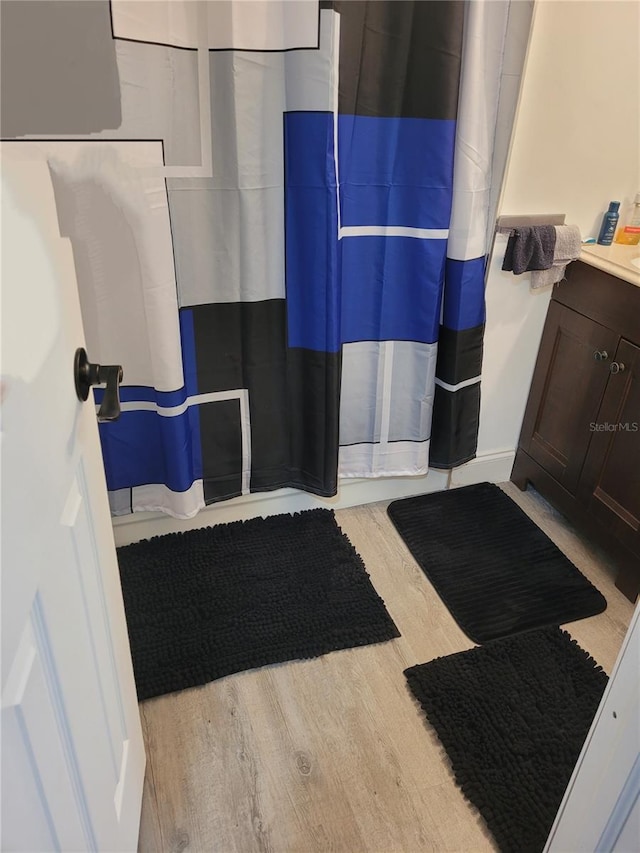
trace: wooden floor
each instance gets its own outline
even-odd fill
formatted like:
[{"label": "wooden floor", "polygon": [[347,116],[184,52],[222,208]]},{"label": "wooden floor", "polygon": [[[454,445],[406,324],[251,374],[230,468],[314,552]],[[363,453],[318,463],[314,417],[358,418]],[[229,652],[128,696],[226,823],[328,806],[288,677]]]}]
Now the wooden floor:
[{"label": "wooden floor", "polygon": [[[231,676],[202,687],[144,702],[140,707],[148,757],[139,851],[245,852],[262,851],[413,853],[419,851],[479,851],[496,849],[480,818],[455,785],[444,753],[406,687],[403,672],[407,666],[473,647],[457,626],[387,518],[384,502],[337,511],[338,522],[363,558],[373,582],[403,636],[383,644],[332,653],[315,660],[283,664]],[[608,598],[606,613],[566,626],[572,635],[610,673],[634,608],[613,585],[613,567],[596,548],[583,542],[555,511],[534,492],[521,493],[510,483],[504,488]]]}]

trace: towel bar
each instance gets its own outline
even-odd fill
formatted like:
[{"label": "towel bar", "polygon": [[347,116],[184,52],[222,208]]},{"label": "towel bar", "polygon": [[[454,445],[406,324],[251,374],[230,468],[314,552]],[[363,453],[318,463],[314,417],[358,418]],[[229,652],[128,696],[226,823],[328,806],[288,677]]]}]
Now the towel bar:
[{"label": "towel bar", "polygon": [[524,215],[502,215],[497,218],[496,225],[496,233],[505,234],[510,234],[515,228],[522,227],[527,227],[539,225],[565,225],[566,214],[526,214]]}]

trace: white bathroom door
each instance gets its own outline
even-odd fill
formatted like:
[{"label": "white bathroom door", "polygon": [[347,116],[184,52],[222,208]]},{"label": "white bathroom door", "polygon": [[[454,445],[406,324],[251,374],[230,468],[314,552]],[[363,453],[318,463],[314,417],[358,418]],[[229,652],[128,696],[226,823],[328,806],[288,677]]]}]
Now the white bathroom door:
[{"label": "white bathroom door", "polygon": [[640,603],[636,609],[610,679],[569,783],[543,853],[565,853],[569,851],[596,851],[602,853],[634,853],[640,849]]},{"label": "white bathroom door", "polygon": [[60,237],[52,185],[46,162],[16,163],[9,143],[2,148],[2,350],[0,400],[0,444],[2,467],[2,851],[134,851],[137,846],[145,758],[93,399],[81,404],[74,393],[73,355],[84,339],[70,242]]}]

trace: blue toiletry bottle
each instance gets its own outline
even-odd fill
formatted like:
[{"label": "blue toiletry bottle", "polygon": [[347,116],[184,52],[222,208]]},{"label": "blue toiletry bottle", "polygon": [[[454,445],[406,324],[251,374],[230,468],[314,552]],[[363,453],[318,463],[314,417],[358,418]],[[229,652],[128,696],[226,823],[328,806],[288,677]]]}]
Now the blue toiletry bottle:
[{"label": "blue toiletry bottle", "polygon": [[608,210],[604,215],[597,241],[598,244],[607,246],[612,244],[617,225],[619,218],[619,212],[620,201],[611,201]]}]

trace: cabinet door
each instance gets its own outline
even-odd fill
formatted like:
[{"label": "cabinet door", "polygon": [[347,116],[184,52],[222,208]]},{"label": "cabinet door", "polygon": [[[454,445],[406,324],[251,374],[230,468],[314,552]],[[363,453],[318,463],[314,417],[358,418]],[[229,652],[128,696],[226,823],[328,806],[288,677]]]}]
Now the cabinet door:
[{"label": "cabinet door", "polygon": [[[543,334],[522,429],[520,446],[569,492],[574,495],[592,435],[590,424],[595,421],[609,376],[609,365],[618,341],[617,333],[556,302],[551,301]],[[595,353],[607,352],[608,360],[596,360]]]},{"label": "cabinet door", "polygon": [[592,438],[579,487],[580,496],[588,503],[588,512],[609,527],[616,537],[636,553],[640,553],[640,347],[622,339],[615,354],[615,362],[624,366],[624,371],[610,375],[600,409],[596,418]]}]

